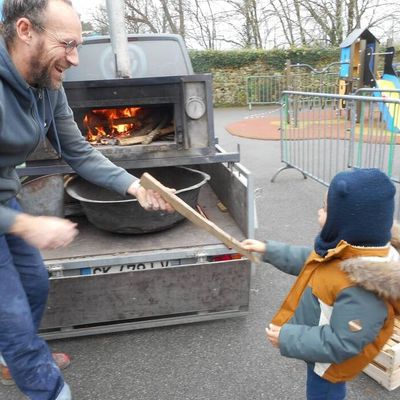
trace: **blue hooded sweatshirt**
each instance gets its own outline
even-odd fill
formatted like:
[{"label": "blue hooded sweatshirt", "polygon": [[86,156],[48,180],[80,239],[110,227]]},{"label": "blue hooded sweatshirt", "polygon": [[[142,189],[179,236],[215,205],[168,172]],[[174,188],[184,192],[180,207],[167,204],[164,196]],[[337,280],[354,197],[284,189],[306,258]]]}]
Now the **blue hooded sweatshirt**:
[{"label": "blue hooded sweatshirt", "polygon": [[68,105],[64,89],[54,90],[32,88],[20,75],[12,61],[2,37],[0,37],[0,234],[8,232],[18,212],[7,207],[7,202],[19,192],[21,184],[15,167],[25,162],[28,157],[36,148],[40,142],[47,138],[58,153],[76,172],[88,181],[115,191],[124,195],[131,184],[137,179],[111,162],[86,141],[74,120],[72,111]]}]

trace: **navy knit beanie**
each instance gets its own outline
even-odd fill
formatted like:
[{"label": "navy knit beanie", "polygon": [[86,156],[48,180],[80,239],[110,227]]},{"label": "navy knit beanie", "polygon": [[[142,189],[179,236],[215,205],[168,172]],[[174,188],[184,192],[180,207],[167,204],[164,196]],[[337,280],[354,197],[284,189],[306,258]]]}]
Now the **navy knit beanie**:
[{"label": "navy knit beanie", "polygon": [[327,199],[327,216],[325,224],[315,241],[315,250],[320,256],[325,256],[328,250],[335,247],[342,239],[353,246],[375,247],[384,246],[391,240],[391,228],[393,224],[395,188],[389,177],[378,169],[356,169],[338,173],[333,179],[329,187]]}]

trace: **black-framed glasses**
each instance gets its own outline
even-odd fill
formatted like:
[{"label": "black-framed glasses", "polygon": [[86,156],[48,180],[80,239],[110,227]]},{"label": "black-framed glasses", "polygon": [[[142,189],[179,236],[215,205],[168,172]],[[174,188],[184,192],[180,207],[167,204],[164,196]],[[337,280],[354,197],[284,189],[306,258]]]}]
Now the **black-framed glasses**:
[{"label": "black-framed glasses", "polygon": [[54,39],[62,46],[65,48],[65,52],[66,54],[70,54],[75,49],[79,50],[79,49],[82,44],[74,40],[66,41],[61,39],[54,33],[48,30],[42,26],[38,26],[38,28],[42,30],[49,35]]}]

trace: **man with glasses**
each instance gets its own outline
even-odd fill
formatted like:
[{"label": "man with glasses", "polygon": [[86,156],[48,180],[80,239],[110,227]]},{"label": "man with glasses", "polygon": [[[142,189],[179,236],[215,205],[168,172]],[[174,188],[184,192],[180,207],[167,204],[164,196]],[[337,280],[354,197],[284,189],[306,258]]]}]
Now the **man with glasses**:
[{"label": "man with glasses", "polygon": [[144,189],[136,178],[106,159],[85,140],[74,121],[62,85],[64,71],[72,66],[78,65],[78,47],[82,41],[80,20],[70,0],[0,0],[2,7],[0,46],[0,352],[2,356],[4,379],[9,371],[20,390],[31,400],[71,400],[70,387],[65,383],[59,368],[68,364],[70,360],[61,353],[52,355],[47,345],[37,334],[48,294],[48,275],[39,251],[69,245],[78,233],[76,224],[68,220],[54,217],[28,215],[21,210],[16,197],[21,185],[14,166],[23,163],[39,143],[47,138],[59,154],[77,173],[93,183],[112,189],[120,193],[136,196],[140,204],[147,210],[173,210],[158,194]]}]

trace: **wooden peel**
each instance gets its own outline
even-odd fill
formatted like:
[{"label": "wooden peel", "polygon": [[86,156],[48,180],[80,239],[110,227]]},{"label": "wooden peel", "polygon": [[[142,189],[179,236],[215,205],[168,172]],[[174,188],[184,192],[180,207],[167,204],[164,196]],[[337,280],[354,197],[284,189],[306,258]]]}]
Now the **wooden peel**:
[{"label": "wooden peel", "polygon": [[171,192],[163,185],[148,173],[144,173],[140,179],[140,184],[146,189],[151,189],[159,193],[163,199],[167,202],[178,212],[196,225],[207,231],[224,243],[228,248],[232,248],[253,262],[258,263],[260,262],[258,258],[248,250],[244,249],[240,242],[224,231],[215,224],[204,217],[192,208],[180,198]]}]

